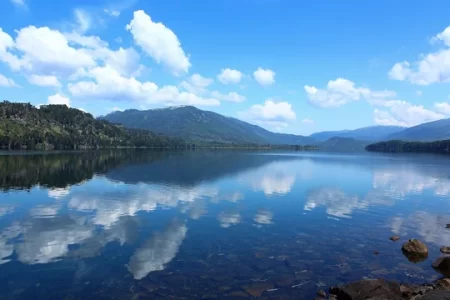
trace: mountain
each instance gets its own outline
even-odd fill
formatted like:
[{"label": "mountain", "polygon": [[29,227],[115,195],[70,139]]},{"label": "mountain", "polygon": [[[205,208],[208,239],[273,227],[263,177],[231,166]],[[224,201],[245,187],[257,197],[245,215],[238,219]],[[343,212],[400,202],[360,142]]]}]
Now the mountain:
[{"label": "mountain", "polygon": [[399,132],[405,130],[405,127],[395,126],[372,126],[368,127],[365,127],[353,130],[331,131],[327,131],[315,133],[309,136],[319,141],[325,141],[333,137],[352,138],[357,140],[374,141],[378,141],[386,139],[386,137]]},{"label": "mountain", "polygon": [[185,145],[181,140],[159,135],[143,130],[131,130],[111,123],[105,120],[98,120],[88,113],[62,105],[44,105],[37,108],[27,103],[13,103],[5,101],[0,103],[0,149],[59,149],[63,150],[93,148],[134,147],[175,147]]},{"label": "mountain", "polygon": [[147,110],[143,111],[132,109],[121,112],[114,112],[101,118],[114,123],[122,124],[127,127],[132,128],[146,129],[171,136],[183,138],[190,141],[203,142],[236,143],[247,144],[286,144],[297,145],[312,144],[316,141],[312,138],[298,135],[274,133],[255,125],[250,124],[234,118],[228,117],[209,111],[204,111],[192,106],[180,106],[167,108]]},{"label": "mountain", "polygon": [[433,141],[450,139],[450,119],[444,119],[435,121],[421,124],[390,135],[385,140],[393,140],[416,141]]},{"label": "mountain", "polygon": [[322,151],[335,152],[361,152],[365,151],[366,146],[370,144],[369,141],[358,140],[353,138],[341,137],[333,137],[325,141],[317,144],[318,149]]}]

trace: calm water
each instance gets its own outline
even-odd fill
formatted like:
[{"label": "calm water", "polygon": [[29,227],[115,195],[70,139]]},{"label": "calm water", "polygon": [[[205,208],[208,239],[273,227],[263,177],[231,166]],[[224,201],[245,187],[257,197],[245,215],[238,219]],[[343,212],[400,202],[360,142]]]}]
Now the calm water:
[{"label": "calm water", "polygon": [[[260,295],[266,298],[287,299],[294,297],[311,299],[318,289],[366,277],[380,277],[410,282],[432,281],[440,276],[429,265],[439,254],[440,245],[450,245],[450,230],[444,227],[450,220],[450,158],[434,156],[331,155],[300,152],[280,153],[269,152],[209,151],[177,152],[171,153],[138,151],[36,155],[0,155],[0,299],[223,299]],[[425,261],[414,265],[400,251],[402,242],[409,238],[419,238],[429,246],[431,256]],[[399,242],[391,242],[388,238],[394,234],[402,236]]]}]

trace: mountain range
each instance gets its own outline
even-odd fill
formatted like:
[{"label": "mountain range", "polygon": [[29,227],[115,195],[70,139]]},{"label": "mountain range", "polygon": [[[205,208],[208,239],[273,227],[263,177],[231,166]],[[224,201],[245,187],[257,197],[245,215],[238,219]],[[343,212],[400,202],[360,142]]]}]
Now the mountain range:
[{"label": "mountain range", "polygon": [[142,129],[195,141],[247,144],[281,144],[302,145],[313,144],[323,148],[332,148],[338,145],[345,145],[345,148],[360,149],[373,142],[397,139],[408,141],[426,141],[450,139],[450,119],[445,119],[418,125],[410,128],[398,126],[372,126],[350,130],[317,132],[308,136],[289,134],[275,133],[258,126],[231,117],[227,117],[214,112],[201,110],[192,106],[181,106],[160,109],[142,110],[133,109],[114,112],[102,117],[110,122],[122,124],[127,127]]},{"label": "mountain range", "polygon": [[103,117],[101,117],[113,123],[118,123],[130,128],[144,129],[170,136],[183,138],[189,141],[193,141],[247,144],[281,144],[300,145],[313,144],[317,142],[314,138],[300,135],[276,133],[267,130],[261,127],[247,123],[236,118],[228,117],[209,111],[204,111],[192,106],[179,106],[160,109],[156,109],[140,111],[141,110],[132,109],[121,112],[114,112]]}]

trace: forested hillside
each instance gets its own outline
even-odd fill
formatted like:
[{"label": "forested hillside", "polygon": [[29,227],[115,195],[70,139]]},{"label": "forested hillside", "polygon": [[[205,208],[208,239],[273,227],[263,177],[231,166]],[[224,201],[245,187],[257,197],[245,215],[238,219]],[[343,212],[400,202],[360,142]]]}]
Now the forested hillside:
[{"label": "forested hillside", "polygon": [[0,103],[0,149],[12,150],[17,149],[57,149],[64,150],[98,148],[133,147],[181,147],[185,144],[181,139],[171,138],[144,130],[128,129],[111,123],[105,120],[97,120],[91,114],[63,105],[44,105],[38,108],[26,103],[14,103],[5,101]]},{"label": "forested hillside", "polygon": [[368,145],[366,148],[367,151],[380,152],[401,153],[406,152],[429,153],[437,153],[450,154],[450,140],[443,140],[431,142],[409,142],[398,140],[390,140],[392,141],[381,142],[373,144]]}]

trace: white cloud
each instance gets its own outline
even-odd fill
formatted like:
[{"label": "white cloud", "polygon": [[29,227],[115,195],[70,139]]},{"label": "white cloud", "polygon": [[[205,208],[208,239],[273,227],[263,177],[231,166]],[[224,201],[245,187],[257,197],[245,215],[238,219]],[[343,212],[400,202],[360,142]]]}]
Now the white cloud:
[{"label": "white cloud", "polygon": [[117,17],[120,16],[120,11],[116,10],[104,9],[104,13],[108,15],[109,16],[113,17]]},{"label": "white cloud", "polygon": [[213,91],[212,93],[211,91],[211,97],[221,100],[227,101],[230,102],[238,103],[242,102],[246,100],[246,97],[235,92],[231,92],[227,94],[223,94],[217,91]]},{"label": "white cloud", "polygon": [[[64,76],[68,76],[80,68],[94,66],[96,63],[93,57],[83,49],[77,49],[70,47],[66,38],[61,32],[45,27],[38,28],[33,26],[29,26],[19,30],[15,41],[7,34],[0,30],[0,60],[8,64],[13,71],[18,71],[22,70],[29,73],[43,75]],[[19,57],[7,50],[14,50],[20,54]]]},{"label": "white cloud", "polygon": [[265,69],[259,68],[253,73],[254,78],[259,84],[264,86],[269,85],[271,85],[275,83],[275,77],[276,73],[273,71],[269,69]]},{"label": "white cloud", "polygon": [[158,64],[162,64],[169,68],[175,75],[188,72],[191,64],[182,47],[178,38],[173,31],[161,23],[157,23],[153,22],[150,16],[146,14],[143,10],[134,11],[134,18],[125,28],[130,31],[136,44],[142,48],[144,52],[151,56]]},{"label": "white cloud", "polygon": [[59,87],[62,85],[61,84],[57,78],[56,76],[48,75],[38,75],[34,74],[28,77],[28,81],[32,84],[45,87]]},{"label": "white cloud", "polygon": [[8,78],[1,74],[0,75],[0,87],[18,87],[18,85],[12,79]]},{"label": "white cloud", "polygon": [[301,122],[308,125],[314,125],[315,123],[312,119],[306,118],[301,121]]},{"label": "white cloud", "polygon": [[304,85],[304,88],[308,96],[308,99],[310,103],[316,106],[324,108],[332,108],[339,107],[350,102],[359,100],[363,98],[370,101],[379,101],[388,98],[395,97],[396,93],[392,91],[385,90],[383,91],[371,91],[370,89],[362,87],[357,87],[354,82],[343,78],[338,78],[335,80],[330,80],[325,89],[319,89],[313,86]]},{"label": "white cloud", "polygon": [[247,111],[239,112],[238,114],[240,118],[245,119],[251,122],[272,127],[276,129],[279,129],[287,126],[289,122],[296,120],[296,115],[292,108],[291,104],[287,102],[276,102],[271,99],[267,99],[263,105],[259,104],[251,106]]},{"label": "white cloud", "polygon": [[78,32],[83,33],[87,31],[91,26],[92,22],[92,18],[88,12],[84,10],[80,9],[75,9],[74,11],[75,19],[77,24],[77,28],[76,28]]},{"label": "white cloud", "polygon": [[450,116],[450,104],[447,102],[443,102],[439,103],[436,103],[434,104],[435,110],[447,116]]},{"label": "white cloud", "polygon": [[89,71],[89,76],[96,81],[82,81],[68,85],[69,90],[74,97],[83,98],[117,101],[134,101],[143,106],[154,104],[173,105],[220,105],[219,100],[212,98],[203,98],[193,93],[180,91],[176,86],[168,86],[158,87],[154,82],[142,82],[132,77],[129,78],[121,76],[118,72],[109,66],[95,68]]},{"label": "white cloud", "polygon": [[220,74],[217,75],[218,80],[224,84],[236,84],[240,82],[241,82],[243,75],[240,71],[228,68],[224,69],[222,69]]},{"label": "white cloud", "polygon": [[27,6],[24,0],[10,0],[10,2],[16,6],[23,8],[27,8]]},{"label": "white cloud", "polygon": [[272,224],[273,215],[272,212],[265,210],[261,210],[257,212],[257,213],[254,217],[254,221],[259,224],[266,225]]},{"label": "white cloud", "polygon": [[65,105],[68,107],[70,107],[70,99],[58,93],[48,97],[48,101],[47,103],[51,105],[59,104],[60,105]]},{"label": "white cloud", "polygon": [[[419,61],[412,63],[405,61],[397,63],[392,67],[388,74],[389,78],[401,81],[408,81],[414,84],[426,86],[435,83],[450,82],[450,48],[445,48],[436,52],[425,55]],[[447,27],[444,31],[436,35],[431,41],[442,41],[446,47],[450,47],[450,27]]]},{"label": "white cloud", "polygon": [[197,73],[191,76],[185,81],[181,82],[180,86],[189,92],[201,94],[206,92],[206,88],[214,82],[214,80],[209,78],[204,77]]},{"label": "white cloud", "polygon": [[417,125],[422,123],[427,122],[433,121],[441,119],[446,117],[444,115],[431,110],[426,109],[421,105],[414,105],[405,101],[395,100],[390,101],[386,101],[384,104],[385,109],[375,109],[373,114],[375,123],[379,125],[389,125],[404,126],[408,127]]}]

